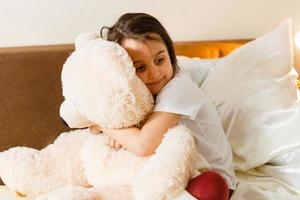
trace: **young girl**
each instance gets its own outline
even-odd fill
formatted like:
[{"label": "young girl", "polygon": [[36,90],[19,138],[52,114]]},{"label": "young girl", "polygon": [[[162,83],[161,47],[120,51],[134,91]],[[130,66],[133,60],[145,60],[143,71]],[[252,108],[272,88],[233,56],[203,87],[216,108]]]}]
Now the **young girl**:
[{"label": "young girl", "polygon": [[[236,184],[232,161],[232,152],[228,141],[223,130],[221,122],[215,109],[202,92],[192,81],[190,76],[179,70],[172,42],[166,30],[156,18],[144,13],[129,13],[121,16],[115,24],[111,27],[103,27],[101,30],[101,37],[106,29],[106,39],[118,43],[125,48],[132,59],[137,75],[145,84],[152,94],[155,100],[155,105],[153,113],[141,129],[137,128],[115,129],[109,129],[98,127],[92,127],[92,131],[102,131],[110,137],[110,147],[117,149],[124,147],[133,153],[140,156],[147,156],[153,154],[155,150],[162,140],[167,130],[178,124],[184,124],[194,132],[194,136],[199,153],[206,159],[212,168],[212,170],[224,178],[230,189],[235,189]],[[208,192],[209,178],[204,178],[202,189],[204,192],[201,198],[206,195],[204,191]],[[217,186],[212,190],[218,193]],[[203,173],[199,178],[203,180]]]}]

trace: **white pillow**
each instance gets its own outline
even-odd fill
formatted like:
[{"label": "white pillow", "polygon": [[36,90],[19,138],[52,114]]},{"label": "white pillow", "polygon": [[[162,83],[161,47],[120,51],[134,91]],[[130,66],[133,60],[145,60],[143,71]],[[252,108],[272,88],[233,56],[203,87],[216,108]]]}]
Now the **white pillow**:
[{"label": "white pillow", "polygon": [[190,75],[194,83],[195,83],[200,87],[207,76],[214,67],[218,61],[220,59],[203,59],[196,57],[192,58],[184,56],[177,56],[177,59],[179,68]]},{"label": "white pillow", "polygon": [[211,100],[216,107],[221,118],[224,128],[232,147],[233,151],[235,168],[239,170],[247,170],[262,165],[270,160],[274,157],[300,146],[300,107],[297,100],[296,75],[290,73],[292,69],[293,62],[293,56],[291,36],[291,23],[288,19],[272,31],[241,47],[235,50],[229,55],[219,60],[214,68],[208,75],[201,87]]}]

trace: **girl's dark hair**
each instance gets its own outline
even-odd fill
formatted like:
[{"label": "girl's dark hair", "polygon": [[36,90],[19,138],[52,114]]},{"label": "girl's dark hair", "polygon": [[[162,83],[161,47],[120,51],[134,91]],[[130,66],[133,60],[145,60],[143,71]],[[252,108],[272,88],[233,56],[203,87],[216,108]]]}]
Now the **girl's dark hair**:
[{"label": "girl's dark hair", "polygon": [[[162,25],[157,19],[150,15],[145,13],[127,13],[122,15],[114,25],[110,27],[105,26],[101,28],[100,33],[102,38],[106,37],[107,40],[116,42],[121,45],[124,39],[128,38],[135,39],[146,39],[157,40],[162,41],[165,45],[167,49],[173,69],[173,76],[177,72],[179,68],[178,69],[177,61],[174,48],[173,43],[165,28]],[[102,31],[106,30],[105,33]]]}]

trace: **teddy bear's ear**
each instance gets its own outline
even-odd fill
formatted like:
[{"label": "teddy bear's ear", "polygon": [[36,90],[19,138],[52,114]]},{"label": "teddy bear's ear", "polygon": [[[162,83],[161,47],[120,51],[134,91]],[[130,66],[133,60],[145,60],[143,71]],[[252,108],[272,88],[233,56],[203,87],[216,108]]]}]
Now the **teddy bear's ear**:
[{"label": "teddy bear's ear", "polygon": [[60,109],[60,115],[70,128],[85,128],[95,124],[91,122],[84,117],[76,108],[72,103],[66,100],[61,104]]},{"label": "teddy bear's ear", "polygon": [[88,42],[95,39],[100,38],[100,35],[96,33],[88,32],[84,32],[86,33],[82,33],[78,35],[75,41],[75,49],[78,50],[82,46]]}]

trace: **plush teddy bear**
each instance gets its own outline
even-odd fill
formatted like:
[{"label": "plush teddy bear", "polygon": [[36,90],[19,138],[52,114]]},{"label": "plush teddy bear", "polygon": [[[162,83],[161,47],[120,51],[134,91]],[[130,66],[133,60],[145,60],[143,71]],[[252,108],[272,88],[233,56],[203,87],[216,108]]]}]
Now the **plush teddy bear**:
[{"label": "plush teddy bear", "polygon": [[[92,134],[88,127],[95,124],[108,128],[122,128],[136,126],[141,126],[143,122],[152,111],[154,102],[151,93],[137,76],[131,60],[125,49],[116,43],[104,40],[95,34],[81,34],[77,39],[75,45],[76,49],[69,57],[63,66],[62,75],[62,86],[65,99],[61,106],[60,112],[62,117],[70,127],[83,129],[62,133],[54,143],[41,150],[37,150],[25,147],[16,147],[0,153],[0,176],[3,181],[10,189],[35,199],[62,199],[66,200],[101,199],[136,199],[140,200],[171,199],[183,191],[196,168],[196,160],[201,162],[201,156],[197,153],[194,141],[189,129],[183,126],[177,126],[169,130],[165,135],[161,143],[153,155],[146,157],[140,157],[124,149],[117,150],[109,148],[108,137],[104,134]],[[203,159],[204,167],[207,162]]]}]

